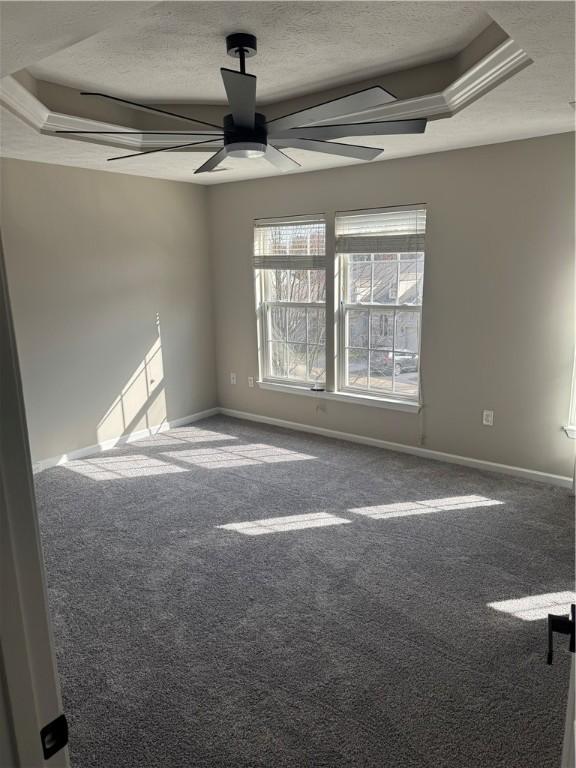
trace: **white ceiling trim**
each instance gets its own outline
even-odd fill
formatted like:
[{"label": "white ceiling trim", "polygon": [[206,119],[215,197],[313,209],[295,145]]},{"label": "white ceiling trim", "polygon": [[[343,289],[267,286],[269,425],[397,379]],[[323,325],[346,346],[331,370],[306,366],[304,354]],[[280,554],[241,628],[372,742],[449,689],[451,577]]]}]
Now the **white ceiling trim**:
[{"label": "white ceiling trim", "polygon": [[[113,137],[87,136],[74,135],[73,139],[95,144],[139,150],[165,146],[182,142],[182,134],[174,133],[174,138],[171,142],[160,136],[148,136],[136,133],[134,127],[111,123],[50,111],[43,103],[12,76],[7,76],[0,81],[0,104],[44,135],[56,135],[60,138],[72,138],[72,136],[56,134],[62,130],[89,131],[127,131],[125,136],[120,135]],[[201,150],[195,150],[206,152],[205,148]],[[191,142],[195,139],[190,137]]]},{"label": "white ceiling trim", "polygon": [[[513,39],[509,38],[479,61],[441,92],[395,102],[373,108],[362,113],[351,113],[337,120],[316,121],[305,125],[339,124],[349,122],[401,119],[424,117],[435,119],[447,119],[533,62],[525,52]],[[108,123],[51,111],[11,75],[2,79],[0,86],[0,104],[44,135],[53,135],[60,130],[97,131],[126,131],[128,135],[109,137],[96,135],[88,136],[57,134],[59,138],[70,138],[91,143],[144,151],[150,149],[182,143],[182,135],[175,134],[173,140],[160,136],[150,136],[133,133],[134,127]],[[198,144],[184,151],[206,152],[211,145]]]},{"label": "white ceiling trim", "polygon": [[113,146],[133,148],[137,150],[141,148],[142,142],[140,135],[133,133],[135,129],[120,125],[102,122],[61,113],[49,112],[47,118],[41,128],[39,128],[40,132],[47,135],[54,134],[61,130],[88,131],[94,130],[105,131],[127,131],[126,136],[107,137],[105,141],[100,141],[97,137],[76,135],[72,137],[64,134],[57,137],[62,138],[70,138],[91,143],[102,143]]},{"label": "white ceiling trim", "polygon": [[496,86],[534,62],[528,55],[514,40],[508,39],[445,89],[444,94],[453,115],[454,114]]},{"label": "white ceiling trim", "polygon": [[[426,117],[436,119],[450,117],[533,62],[524,50],[513,40],[509,38],[469,69],[441,92],[387,104],[367,110],[361,114],[363,122],[382,120],[410,119]],[[338,124],[359,120],[360,114],[351,114],[336,120],[327,120],[311,123],[306,125]]]},{"label": "white ceiling trim", "polygon": [[51,112],[31,93],[18,82],[13,76],[10,75],[3,78],[0,82],[0,104],[9,110],[18,117],[23,120],[34,128],[40,131],[48,120]]}]

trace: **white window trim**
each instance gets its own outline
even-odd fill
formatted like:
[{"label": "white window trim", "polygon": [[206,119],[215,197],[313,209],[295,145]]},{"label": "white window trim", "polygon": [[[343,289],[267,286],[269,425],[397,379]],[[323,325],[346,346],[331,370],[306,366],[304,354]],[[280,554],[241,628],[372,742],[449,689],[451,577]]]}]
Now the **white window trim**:
[{"label": "white window trim", "polygon": [[256,382],[260,389],[281,393],[302,396],[313,397],[319,400],[334,401],[388,409],[409,413],[417,414],[422,407],[421,403],[413,401],[390,399],[346,391],[337,391],[333,392],[313,390],[298,383],[291,384],[285,380],[277,381],[267,379]]}]

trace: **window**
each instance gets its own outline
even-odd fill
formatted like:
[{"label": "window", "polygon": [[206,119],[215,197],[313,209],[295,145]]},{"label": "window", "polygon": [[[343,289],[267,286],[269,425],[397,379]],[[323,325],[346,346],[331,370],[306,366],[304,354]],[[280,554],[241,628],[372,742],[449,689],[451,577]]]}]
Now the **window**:
[{"label": "window", "polygon": [[322,217],[303,217],[299,218],[256,222],[254,237],[254,263],[256,279],[260,345],[261,379],[311,386],[323,386],[325,382],[326,293],[325,246],[325,223]]},{"label": "window", "polygon": [[[425,206],[402,207],[341,213],[327,225],[334,228],[336,250],[326,255],[326,222],[321,215],[255,221],[254,234],[254,263],[256,286],[259,345],[260,378],[263,387],[281,385],[324,389],[328,364],[328,386],[345,399],[357,396],[369,403],[373,397],[402,410],[414,410],[420,402],[420,347],[426,218]],[[339,308],[335,316],[336,324],[327,323],[326,300],[329,306]],[[330,357],[326,357],[327,325],[334,334],[334,349],[330,338]]]},{"label": "window", "polygon": [[340,389],[396,399],[419,400],[419,361],[426,212],[423,207],[356,212],[338,215],[336,221],[336,244],[341,260],[342,288],[340,326]]}]

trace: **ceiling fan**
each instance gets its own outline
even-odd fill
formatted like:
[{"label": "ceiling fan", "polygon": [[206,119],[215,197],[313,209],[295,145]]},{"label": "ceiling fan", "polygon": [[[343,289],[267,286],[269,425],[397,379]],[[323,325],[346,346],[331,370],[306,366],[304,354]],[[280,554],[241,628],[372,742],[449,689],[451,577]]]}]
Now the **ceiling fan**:
[{"label": "ceiling fan", "polygon": [[225,158],[264,158],[282,172],[297,169],[301,165],[283,152],[284,148],[300,149],[368,161],[378,156],[384,151],[380,148],[334,143],[330,140],[358,136],[383,136],[395,134],[423,133],[427,122],[426,118],[375,122],[331,123],[352,115],[356,118],[369,109],[395,101],[395,97],[379,85],[268,121],[264,114],[256,111],[256,76],[246,73],[246,59],[255,55],[257,51],[256,36],[246,33],[235,33],[226,37],[227,54],[239,60],[240,70],[220,69],[231,112],[223,117],[223,126],[101,93],[83,91],[81,95],[108,99],[144,111],[160,114],[201,125],[211,130],[177,131],[85,131],[61,130],[55,132],[71,134],[124,134],[128,133],[196,137],[200,140],[109,158],[110,161],[187,148],[196,145],[212,144],[219,149],[196,170],[195,174],[213,171]]}]

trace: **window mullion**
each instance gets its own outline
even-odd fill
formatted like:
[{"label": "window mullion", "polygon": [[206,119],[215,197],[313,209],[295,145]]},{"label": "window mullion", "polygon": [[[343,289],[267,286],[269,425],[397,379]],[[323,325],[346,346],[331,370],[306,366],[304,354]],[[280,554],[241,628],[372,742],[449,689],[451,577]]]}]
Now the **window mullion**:
[{"label": "window mullion", "polygon": [[314,302],[306,303],[302,302],[276,301],[265,302],[271,307],[278,307],[301,308],[306,308],[304,309],[313,308],[324,309],[325,304],[321,302]]},{"label": "window mullion", "polygon": [[[396,377],[395,366],[396,335],[396,328],[397,312],[398,310],[395,306],[393,314],[392,340],[392,392],[395,392]],[[398,291],[398,285],[397,288]]]},{"label": "window mullion", "polygon": [[261,309],[260,314],[262,342],[262,353],[264,365],[264,370],[267,375],[271,375],[270,339],[269,326],[269,309],[265,301],[262,301],[260,305]]},{"label": "window mullion", "polygon": [[284,314],[284,322],[283,326],[284,330],[284,335],[283,333],[284,340],[282,345],[283,361],[283,369],[287,378],[288,374],[288,363],[289,359],[288,348],[288,306],[287,304]]},{"label": "window mullion", "polygon": [[339,331],[338,318],[339,309],[336,292],[337,286],[335,224],[335,214],[326,215],[325,225],[326,280],[325,315],[326,328],[325,333],[325,361],[326,365],[325,386],[326,391],[333,392],[336,388],[336,364],[338,357],[337,335]]},{"label": "window mullion", "polygon": [[[306,351],[306,377],[307,381],[311,381],[310,368],[309,343],[308,322],[308,310],[306,307],[305,312],[305,328],[306,332],[305,336],[306,344],[305,353]],[[308,284],[310,284],[309,281],[308,279]]]},{"label": "window mullion", "polygon": [[345,306],[348,294],[347,269],[348,271],[348,257],[341,255],[337,255],[338,274],[339,278],[338,291],[338,315],[336,327],[337,327],[337,352],[338,356],[336,370],[335,390],[339,390],[346,386],[347,379],[346,362],[347,317]]},{"label": "window mullion", "polygon": [[[371,388],[371,351],[372,345],[371,341],[372,329],[372,310],[368,308],[368,363],[367,361],[368,368],[367,372],[368,390],[372,389]],[[373,285],[373,264],[372,266],[372,287]]]}]

